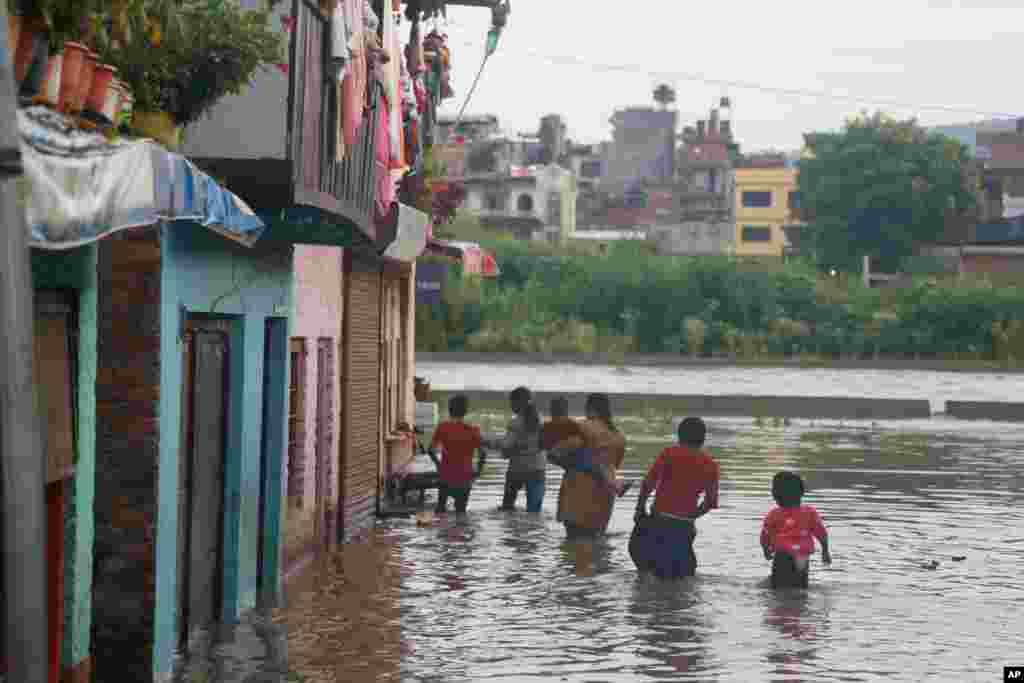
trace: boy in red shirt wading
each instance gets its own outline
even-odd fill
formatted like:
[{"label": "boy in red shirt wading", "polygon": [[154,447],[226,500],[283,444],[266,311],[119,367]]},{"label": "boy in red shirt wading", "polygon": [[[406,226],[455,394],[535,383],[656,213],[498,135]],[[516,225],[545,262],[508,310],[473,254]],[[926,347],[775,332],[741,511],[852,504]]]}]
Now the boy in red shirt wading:
[{"label": "boy in red shirt wading", "polygon": [[[449,420],[442,422],[434,431],[431,443],[431,449],[441,449],[441,461],[439,471],[440,482],[436,512],[440,514],[446,512],[448,496],[453,498],[456,514],[465,514],[474,479],[481,474],[486,459],[479,427],[466,423],[464,419],[468,411],[468,398],[460,393],[449,400]],[[478,450],[480,455],[476,470],[473,469],[473,453]]]},{"label": "boy in red shirt wading", "polygon": [[[639,571],[649,571],[662,578],[677,578],[694,575],[697,563],[693,545],[696,534],[694,521],[718,506],[720,469],[718,464],[703,448],[706,435],[706,425],[700,418],[688,417],[681,422],[678,428],[678,445],[666,448],[659,454],[642,484],[635,515],[636,525],[630,542],[629,551]],[[646,500],[654,489],[656,493],[653,514],[646,514]],[[703,498],[698,505],[698,500],[703,493]]]},{"label": "boy in red shirt wading", "polygon": [[800,504],[805,490],[802,478],[792,472],[779,472],[772,479],[772,494],[778,506],[765,516],[760,539],[765,558],[773,561],[771,575],[771,587],[807,587],[809,578],[809,557],[814,551],[814,538],[818,540],[822,548],[822,560],[826,565],[831,564],[827,532],[820,517],[814,507]]}]

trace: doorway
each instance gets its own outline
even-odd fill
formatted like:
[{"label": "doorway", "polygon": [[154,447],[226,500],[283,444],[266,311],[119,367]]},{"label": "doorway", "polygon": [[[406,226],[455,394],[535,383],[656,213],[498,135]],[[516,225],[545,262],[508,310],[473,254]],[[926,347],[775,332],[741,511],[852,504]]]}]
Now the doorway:
[{"label": "doorway", "polygon": [[219,618],[222,593],[222,574],[225,449],[228,409],[230,320],[190,316],[186,323],[183,345],[182,422],[182,440],[179,452],[178,543],[178,581],[179,643],[186,652],[197,634],[210,626]]}]

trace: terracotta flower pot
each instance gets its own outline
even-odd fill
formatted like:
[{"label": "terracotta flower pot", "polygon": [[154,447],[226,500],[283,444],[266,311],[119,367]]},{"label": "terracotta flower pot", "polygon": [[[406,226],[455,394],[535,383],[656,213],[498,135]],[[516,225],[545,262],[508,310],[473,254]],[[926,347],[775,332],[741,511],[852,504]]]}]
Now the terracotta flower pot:
[{"label": "terracotta flower pot", "polygon": [[66,42],[63,47],[63,59],[61,81],[59,91],[58,107],[63,111],[71,111],[74,107],[81,80],[82,70],[87,54],[87,49],[83,44],[75,42]]},{"label": "terracotta flower pot", "polygon": [[174,121],[168,113],[162,112],[137,111],[133,113],[131,128],[142,137],[152,138],[169,149],[175,149],[180,144],[181,126],[176,125]]},{"label": "terracotta flower pot", "polygon": [[99,64],[95,69],[92,83],[86,103],[86,109],[96,113],[102,113],[106,102],[107,93],[116,72],[116,68],[106,64]]},{"label": "terracotta flower pot", "polygon": [[50,57],[41,89],[41,93],[48,105],[55,107],[59,105],[62,76],[63,55],[59,53]]},{"label": "terracotta flower pot", "polygon": [[87,51],[83,64],[75,101],[75,112],[79,112],[84,110],[86,106],[86,101],[91,91],[92,85],[98,62],[98,55],[90,50]]}]

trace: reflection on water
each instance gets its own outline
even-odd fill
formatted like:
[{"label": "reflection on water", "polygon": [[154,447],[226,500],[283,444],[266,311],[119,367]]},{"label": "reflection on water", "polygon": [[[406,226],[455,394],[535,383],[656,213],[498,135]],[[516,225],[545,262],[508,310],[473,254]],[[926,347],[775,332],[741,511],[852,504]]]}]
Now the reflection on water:
[{"label": "reflection on water", "polygon": [[[723,467],[722,507],[698,523],[698,577],[671,584],[637,575],[626,551],[636,492],[618,501],[606,539],[567,541],[553,514],[560,473],[549,469],[548,492],[541,515],[498,512],[504,467],[493,459],[473,493],[467,517],[440,516],[433,526],[417,527],[414,520],[393,519],[379,526],[369,543],[349,547],[311,576],[279,618],[288,624],[291,665],[310,680],[495,681],[918,681],[939,675],[955,680],[993,680],[1024,651],[1024,589],[1019,581],[1024,552],[1024,425],[990,425],[943,420],[922,423],[754,425],[752,420],[710,419],[709,444]],[[758,540],[760,521],[772,504],[769,494],[771,476],[781,467],[799,469],[809,486],[808,502],[819,508],[831,533],[835,563],[830,569],[812,560],[812,585],[808,591],[771,591]],[[674,430],[671,415],[636,421],[627,416],[619,422],[630,438],[624,476],[639,478]],[[499,429],[506,415],[472,415],[488,432]]]}]

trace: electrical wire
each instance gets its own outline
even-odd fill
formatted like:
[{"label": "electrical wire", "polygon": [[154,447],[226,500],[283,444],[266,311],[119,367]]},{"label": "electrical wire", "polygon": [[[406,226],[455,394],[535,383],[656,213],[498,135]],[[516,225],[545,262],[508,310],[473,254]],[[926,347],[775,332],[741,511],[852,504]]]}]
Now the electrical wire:
[{"label": "electrical wire", "polygon": [[[750,81],[738,81],[712,78],[699,74],[681,72],[653,71],[638,65],[618,64],[601,64],[576,57],[547,55],[533,49],[520,49],[518,54],[557,65],[581,66],[597,72],[615,72],[642,75],[668,80],[696,82],[718,87],[742,90],[750,90],[792,97],[808,97],[855,103],[880,107],[890,107],[907,110],[979,115],[992,118],[1018,118],[1020,114],[986,111],[979,109],[946,105],[930,105],[892,100],[872,96],[844,95],[831,92],[796,88],[787,88],[765,85]],[[468,47],[478,47],[478,45],[467,40],[458,41]]]},{"label": "electrical wire", "polygon": [[485,48],[485,54],[477,74],[459,112],[452,130],[457,130],[467,106],[476,88],[482,74],[485,66],[491,55]]}]

